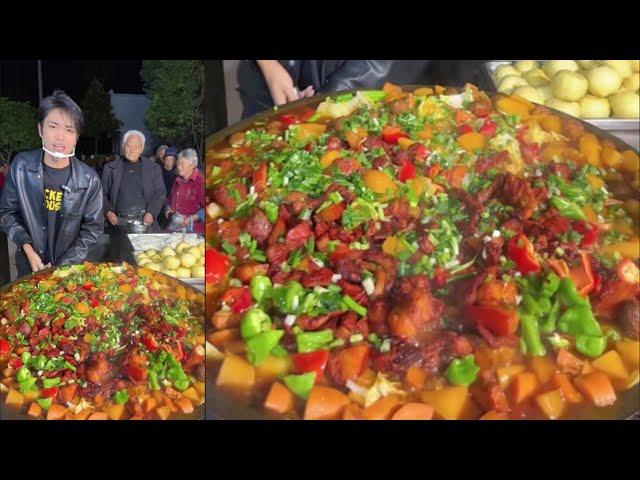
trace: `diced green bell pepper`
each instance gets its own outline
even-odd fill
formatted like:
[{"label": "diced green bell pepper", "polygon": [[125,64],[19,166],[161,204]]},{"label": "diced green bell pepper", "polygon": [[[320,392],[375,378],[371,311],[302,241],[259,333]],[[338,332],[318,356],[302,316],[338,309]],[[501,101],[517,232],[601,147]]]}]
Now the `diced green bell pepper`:
[{"label": "diced green bell pepper", "polygon": [[284,330],[272,330],[270,331],[262,332],[250,338],[246,342],[248,360],[253,364],[257,366],[262,364],[277,345],[284,334]]},{"label": "diced green bell pepper", "polygon": [[296,395],[306,400],[314,386],[316,375],[316,371],[298,375],[289,375],[284,377],[283,380],[286,386]]},{"label": "diced green bell pepper", "polygon": [[462,359],[458,358],[453,360],[446,370],[444,375],[448,382],[454,385],[462,385],[466,386],[470,385],[475,381],[480,370],[479,366],[476,365],[474,355],[470,354]]}]

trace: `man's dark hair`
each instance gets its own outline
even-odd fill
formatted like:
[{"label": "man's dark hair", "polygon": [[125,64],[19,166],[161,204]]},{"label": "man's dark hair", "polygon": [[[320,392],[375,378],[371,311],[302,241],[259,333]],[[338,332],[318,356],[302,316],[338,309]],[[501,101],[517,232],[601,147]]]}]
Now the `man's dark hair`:
[{"label": "man's dark hair", "polygon": [[38,108],[37,113],[38,122],[42,127],[45,117],[53,110],[58,109],[62,110],[71,117],[78,135],[81,135],[84,125],[84,116],[80,107],[64,92],[60,90],[55,90],[52,95],[43,99]]}]

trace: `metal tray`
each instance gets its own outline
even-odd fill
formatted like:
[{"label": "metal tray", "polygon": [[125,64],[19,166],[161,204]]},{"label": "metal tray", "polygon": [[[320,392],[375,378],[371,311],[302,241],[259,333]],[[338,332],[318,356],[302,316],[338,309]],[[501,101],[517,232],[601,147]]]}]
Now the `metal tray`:
[{"label": "metal tray", "polygon": [[[216,363],[207,359],[206,396],[206,420],[267,420],[275,418],[255,407],[245,407],[232,396],[217,389],[212,373],[218,369]],[[329,96],[333,97],[342,93],[355,93],[355,91],[342,91],[334,93],[299,100],[283,106],[265,111],[232,125],[209,136],[206,140],[206,150],[224,145],[231,134],[247,130],[257,122],[262,122],[270,120],[284,113],[294,111],[304,106],[314,107]],[[584,405],[572,420],[613,420],[638,419],[640,414],[640,383],[629,390],[618,393],[618,399],[615,405],[609,407],[599,408],[592,405]],[[632,148],[629,144],[611,133],[581,119],[575,119],[583,122],[585,130],[592,132],[601,137],[611,140],[619,149],[624,150]],[[402,88],[410,91],[420,87],[428,87],[432,85],[406,85]],[[556,114],[565,118],[575,118],[564,113],[551,109]],[[638,147],[633,148],[637,153]]]},{"label": "metal tray", "polygon": [[[600,118],[602,119],[579,119],[599,128],[610,132],[637,150],[640,148],[640,119]],[[486,74],[489,78],[491,85],[498,89],[493,80],[493,73],[499,65],[511,64],[514,60],[494,60],[484,64]]]},{"label": "metal tray", "polygon": [[[0,420],[39,420],[31,417],[24,413],[12,408],[6,406],[4,402],[6,393],[0,394]],[[205,420],[205,403],[195,408],[193,414],[189,415],[183,414],[178,414],[170,420]],[[0,296],[17,284],[23,281],[31,279],[34,275],[55,270],[57,267],[53,267],[48,269],[32,273],[0,287]],[[164,274],[160,272],[155,272],[164,276],[173,282],[180,284],[198,294],[203,293],[187,283],[170,276]]]}]

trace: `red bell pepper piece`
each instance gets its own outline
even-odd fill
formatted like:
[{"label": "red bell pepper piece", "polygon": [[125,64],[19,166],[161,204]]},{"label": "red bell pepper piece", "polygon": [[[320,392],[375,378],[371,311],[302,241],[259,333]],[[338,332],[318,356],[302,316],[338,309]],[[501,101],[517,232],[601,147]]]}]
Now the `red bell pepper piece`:
[{"label": "red bell pepper piece", "polygon": [[476,324],[488,330],[495,336],[508,336],[516,333],[518,327],[519,321],[518,315],[516,310],[506,310],[494,307],[473,305],[469,305],[465,308],[464,315]]},{"label": "red bell pepper piece", "polygon": [[0,356],[4,357],[5,356],[9,354],[11,350],[11,343],[8,341],[4,339],[0,338]]},{"label": "red bell pepper piece", "polygon": [[315,110],[311,109],[307,109],[300,113],[299,118],[301,122],[307,122],[309,118],[310,118],[315,114]]},{"label": "red bell pepper piece", "polygon": [[491,137],[495,136],[497,129],[497,124],[491,120],[487,118],[484,123],[482,127],[478,130],[478,132],[486,136]]},{"label": "red bell pepper piece", "polygon": [[229,272],[230,266],[230,258],[223,254],[212,248],[207,248],[205,255],[206,283],[210,284],[219,282]]},{"label": "red bell pepper piece", "polygon": [[9,364],[15,371],[23,366],[23,363],[21,359],[19,358],[15,358],[10,361]]},{"label": "red bell pepper piece", "polygon": [[155,338],[152,334],[147,334],[142,337],[142,342],[150,352],[154,352],[158,350],[159,346]]},{"label": "red bell pepper piece", "polygon": [[99,299],[95,297],[91,299],[91,306],[94,308],[98,307],[100,303]]},{"label": "red bell pepper piece", "polygon": [[639,269],[632,260],[627,258],[621,261],[618,265],[616,270],[619,279],[623,281],[628,283],[637,285],[640,281],[640,271]]},{"label": "red bell pepper piece", "polygon": [[412,162],[406,161],[399,170],[398,177],[401,182],[405,182],[416,177],[416,168]]},{"label": "red bell pepper piece", "polygon": [[474,131],[472,126],[466,124],[460,126],[459,129],[460,134],[464,134],[469,133]]},{"label": "red bell pepper piece", "polygon": [[400,138],[408,138],[408,134],[402,131],[401,127],[393,127],[388,125],[383,128],[382,135],[384,141],[390,144],[397,144]]},{"label": "red bell pepper piece", "polygon": [[579,233],[583,236],[581,242],[581,247],[586,248],[595,244],[597,240],[599,235],[599,231],[598,226],[589,222],[581,221],[574,221],[571,225],[573,230]]},{"label": "red bell pepper piece", "polygon": [[40,393],[43,398],[51,398],[56,396],[58,392],[59,388],[57,387],[53,387],[49,388],[45,388],[41,389]]},{"label": "red bell pepper piece", "polygon": [[524,275],[532,272],[537,273],[541,271],[541,265],[534,253],[533,246],[527,237],[522,232],[511,239],[508,245],[508,257],[516,263],[517,269],[519,271]]},{"label": "red bell pepper piece", "polygon": [[282,114],[284,115],[280,115],[279,120],[283,123],[287,125],[292,125],[300,122],[297,116],[293,114]]},{"label": "red bell pepper piece", "polygon": [[296,372],[300,374],[312,372],[316,372],[318,376],[321,376],[327,363],[329,356],[329,350],[324,349],[312,352],[292,354],[292,359]]},{"label": "red bell pepper piece", "polygon": [[241,313],[247,310],[252,306],[253,302],[252,296],[249,287],[243,287],[243,291],[237,300],[232,304],[231,310],[235,313]]},{"label": "red bell pepper piece", "polygon": [[84,290],[89,291],[95,286],[92,282],[88,281],[82,287]]}]

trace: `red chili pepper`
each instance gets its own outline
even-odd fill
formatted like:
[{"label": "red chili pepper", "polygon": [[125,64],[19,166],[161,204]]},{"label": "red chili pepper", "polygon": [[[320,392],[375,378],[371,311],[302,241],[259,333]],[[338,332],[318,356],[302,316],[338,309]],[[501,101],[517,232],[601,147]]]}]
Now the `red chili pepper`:
[{"label": "red chili pepper", "polygon": [[478,132],[489,137],[491,137],[495,136],[497,129],[497,124],[491,120],[487,118],[484,123],[482,127],[478,130]]},{"label": "red chili pepper", "polygon": [[632,260],[627,258],[621,261],[618,265],[616,271],[619,279],[625,282],[632,284],[638,284],[640,281],[640,271],[639,269]]},{"label": "red chili pepper", "polygon": [[59,388],[57,387],[53,387],[49,388],[45,388],[41,389],[40,393],[43,398],[50,398],[55,397],[58,392]]},{"label": "red chili pepper", "polygon": [[15,358],[10,361],[9,364],[15,371],[23,366],[23,363],[21,359],[19,358]]},{"label": "red chili pepper", "polygon": [[446,284],[446,282],[449,276],[449,272],[444,269],[441,267],[437,267],[434,272],[434,282],[437,288],[443,288]]},{"label": "red chili pepper", "polygon": [[318,376],[322,375],[329,357],[329,350],[326,349],[312,352],[292,354],[292,359],[296,372],[300,374],[317,371]]},{"label": "red chili pepper", "polygon": [[12,347],[10,342],[4,339],[0,338],[0,356],[4,357],[10,353]]},{"label": "red chili pepper", "polygon": [[505,336],[514,334],[517,331],[519,320],[516,310],[504,310],[499,308],[473,305],[468,305],[465,309],[464,313],[466,317],[489,331],[496,336]]},{"label": "red chili pepper", "polygon": [[298,123],[299,123],[298,117],[296,115],[290,114],[282,114],[284,115],[280,115],[279,120],[283,123],[287,125],[292,125]]},{"label": "red chili pepper", "polygon": [[573,230],[574,230],[582,235],[581,246],[585,248],[591,246],[596,243],[599,235],[599,231],[598,226],[589,222],[581,221],[574,221],[571,225]]},{"label": "red chili pepper", "polygon": [[524,275],[532,272],[537,273],[541,271],[541,265],[534,253],[533,246],[529,240],[524,234],[520,233],[511,239],[508,245],[508,257],[516,263],[518,272],[519,271]]},{"label": "red chili pepper", "polygon": [[474,131],[472,126],[465,124],[466,125],[462,125],[459,127],[459,131],[462,135],[463,134],[469,133]]},{"label": "red chili pepper", "polygon": [[388,125],[383,128],[382,136],[384,141],[391,144],[397,144],[400,138],[408,138],[408,134],[402,131],[401,127],[393,127]]},{"label": "red chili pepper", "polygon": [[406,161],[399,171],[398,177],[401,182],[405,182],[410,179],[416,178],[416,169],[414,165],[410,161]]},{"label": "red chili pepper", "polygon": [[154,352],[160,347],[152,334],[147,334],[142,337],[142,343],[146,346],[149,351]]},{"label": "red chili pepper", "polygon": [[206,283],[211,284],[219,282],[229,271],[230,265],[230,261],[229,257],[212,248],[207,248],[205,255]]},{"label": "red chili pepper", "polygon": [[94,308],[98,307],[100,303],[99,299],[95,297],[91,299],[91,306]]},{"label": "red chili pepper", "polygon": [[235,313],[241,313],[249,309],[252,305],[253,301],[250,289],[247,287],[243,287],[243,291],[240,296],[235,302],[230,309]]}]

